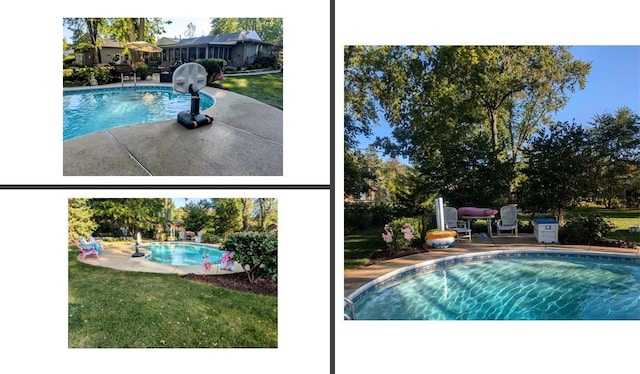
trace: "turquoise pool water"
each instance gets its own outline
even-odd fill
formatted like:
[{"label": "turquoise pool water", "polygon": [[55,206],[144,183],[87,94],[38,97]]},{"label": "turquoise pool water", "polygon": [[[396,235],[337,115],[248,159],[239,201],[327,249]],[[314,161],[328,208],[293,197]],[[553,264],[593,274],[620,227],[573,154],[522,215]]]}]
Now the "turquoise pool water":
[{"label": "turquoise pool water", "polygon": [[151,251],[151,255],[147,257],[148,260],[162,264],[192,266],[202,266],[205,253],[209,256],[207,260],[213,264],[219,264],[222,256],[222,252],[217,246],[194,243],[168,243],[160,242],[147,245],[144,245],[145,248]]},{"label": "turquoise pool water", "polygon": [[[173,92],[172,87],[156,86],[143,86],[141,87],[108,88],[64,91],[63,96],[63,140],[67,140],[99,131],[129,125],[176,119],[179,112],[191,109],[191,95]],[[200,91],[200,111],[215,105],[215,99],[210,95]]]},{"label": "turquoise pool water", "polygon": [[607,256],[592,256],[560,255],[543,253],[519,254],[512,253],[504,256],[488,256],[484,259],[470,257],[438,262],[425,267],[392,276],[377,285],[366,289],[353,299],[355,319],[385,320],[640,320],[640,259],[634,258],[628,260]]}]

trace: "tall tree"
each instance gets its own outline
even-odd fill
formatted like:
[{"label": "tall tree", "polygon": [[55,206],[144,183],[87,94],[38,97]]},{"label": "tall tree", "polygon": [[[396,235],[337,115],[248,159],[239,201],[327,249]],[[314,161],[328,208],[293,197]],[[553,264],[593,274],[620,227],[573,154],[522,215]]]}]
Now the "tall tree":
[{"label": "tall tree", "polygon": [[93,213],[88,203],[88,199],[82,198],[70,198],[68,201],[68,240],[70,241],[78,238],[78,236],[87,236],[92,234],[99,225],[93,220]]},{"label": "tall tree", "polygon": [[255,210],[254,214],[258,223],[258,226],[261,231],[265,230],[269,225],[278,223],[278,213],[277,200],[273,198],[258,198],[255,205]]},{"label": "tall tree", "polygon": [[595,152],[598,156],[598,198],[605,203],[606,208],[613,208],[624,200],[628,182],[633,178],[633,174],[640,166],[640,116],[627,107],[617,109],[615,115],[607,113],[595,115],[592,124],[592,128]]},{"label": "tall tree", "polygon": [[521,188],[522,206],[536,212],[554,211],[557,219],[562,224],[565,209],[573,207],[593,194],[597,184],[597,180],[595,176],[597,167],[597,155],[593,149],[590,133],[579,125],[566,123],[556,123],[547,132],[539,130],[531,141],[531,147],[526,150],[527,165],[523,171],[526,177]]},{"label": "tall tree", "polygon": [[195,36],[196,28],[195,24],[194,24],[191,22],[189,22],[188,26],[187,24],[187,29],[185,32],[185,38],[192,38]]},{"label": "tall tree", "polygon": [[415,46],[347,46],[345,50],[345,143],[351,147],[359,135],[369,135],[373,126],[379,121],[382,115],[392,128],[392,137],[378,139],[376,143],[390,155],[404,155],[421,171],[430,175],[433,182],[444,188],[453,185],[475,173],[478,180],[485,175],[491,178],[485,184],[495,187],[496,192],[513,186],[514,172],[523,147],[533,132],[549,120],[549,115],[565,105],[569,94],[578,86],[583,89],[590,67],[588,63],[574,60],[567,47],[541,46],[465,46],[461,47],[443,46],[437,47]]},{"label": "tall tree", "polygon": [[283,25],[282,18],[212,18],[211,23],[212,28],[210,34],[213,35],[243,31],[256,31],[258,34],[264,41],[276,44],[282,44],[283,36]]},{"label": "tall tree", "polygon": [[112,199],[92,199],[91,204],[94,214],[96,220],[105,231],[114,231],[123,228],[132,236],[139,231],[154,231],[156,224],[163,224],[165,212],[163,208],[164,203],[163,199],[145,198],[116,198]]},{"label": "tall tree", "polygon": [[242,230],[242,207],[239,199],[235,198],[223,198],[219,199],[214,199],[215,204],[214,209],[214,215],[212,219],[213,227],[216,233],[224,237],[225,237],[230,233],[237,232]]}]

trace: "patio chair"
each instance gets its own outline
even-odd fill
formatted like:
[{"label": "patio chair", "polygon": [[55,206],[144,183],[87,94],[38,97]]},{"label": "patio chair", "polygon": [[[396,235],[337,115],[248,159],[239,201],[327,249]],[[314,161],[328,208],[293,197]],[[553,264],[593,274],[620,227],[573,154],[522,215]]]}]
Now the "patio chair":
[{"label": "patio chair", "polygon": [[518,235],[518,227],[517,208],[514,204],[500,207],[500,218],[497,222],[497,233],[499,236],[501,231],[509,231],[517,237]]},{"label": "patio chair", "polygon": [[95,249],[95,250],[98,254],[102,254],[102,250],[100,245],[96,242],[95,241],[93,242],[87,241],[84,236],[80,236],[79,235],[78,240],[80,243],[82,245],[86,247],[91,247]]},{"label": "patio chair", "polygon": [[73,240],[74,245],[81,251],[82,255],[82,260],[84,261],[86,257],[90,255],[94,255],[98,258],[99,258],[99,254],[98,252],[93,245],[84,245],[77,241],[78,240]]},{"label": "patio chair", "polygon": [[468,238],[471,242],[471,229],[467,227],[465,222],[459,219],[457,209],[452,207],[443,207],[444,211],[445,225],[447,229],[457,231],[457,238]]},{"label": "patio chair", "polygon": [[89,235],[88,238],[90,243],[93,243],[98,245],[101,251],[104,250],[104,241],[102,240],[96,240],[93,236]]}]

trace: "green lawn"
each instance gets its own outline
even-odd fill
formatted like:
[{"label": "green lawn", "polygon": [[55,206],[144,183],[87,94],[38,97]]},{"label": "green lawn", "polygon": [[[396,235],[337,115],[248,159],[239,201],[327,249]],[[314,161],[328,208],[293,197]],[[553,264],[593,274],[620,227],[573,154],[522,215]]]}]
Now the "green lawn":
[{"label": "green lawn", "polygon": [[275,73],[273,74],[247,75],[225,76],[222,82],[222,86],[236,93],[250,97],[282,110],[283,108],[283,73]]},{"label": "green lawn", "polygon": [[381,236],[383,229],[381,228],[375,228],[356,233],[352,235],[346,235],[344,239],[344,269],[352,269],[364,266],[368,261],[375,250],[385,246]]},{"label": "green lawn", "polygon": [[170,348],[190,347],[225,348],[244,347],[277,348],[277,297],[265,296],[236,292],[183,279],[177,275],[128,272],[84,264],[76,260],[76,249],[70,246],[69,256],[68,344],[70,348],[98,347],[125,348],[163,347]]}]

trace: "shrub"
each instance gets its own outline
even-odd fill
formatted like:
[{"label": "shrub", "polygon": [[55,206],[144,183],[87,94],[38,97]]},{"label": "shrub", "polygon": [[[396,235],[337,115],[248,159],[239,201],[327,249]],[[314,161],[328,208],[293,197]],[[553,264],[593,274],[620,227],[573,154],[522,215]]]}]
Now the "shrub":
[{"label": "shrub", "polygon": [[227,238],[223,246],[223,250],[235,252],[235,260],[242,266],[249,278],[250,282],[255,283],[257,279],[263,276],[273,280],[277,280],[277,250],[278,246],[277,239],[277,234],[273,233],[257,232],[242,232],[230,234]]},{"label": "shrub", "polygon": [[140,78],[142,80],[146,80],[146,77],[150,74],[150,70],[149,66],[143,63],[139,63],[135,65],[134,69],[136,76]]},{"label": "shrub", "polygon": [[224,71],[226,64],[226,60],[218,58],[211,59],[200,59],[195,61],[204,67],[207,73],[207,82],[209,82],[212,76],[216,76],[220,73]]},{"label": "shrub", "polygon": [[202,237],[202,241],[208,243],[219,243],[222,241],[222,237],[216,234],[212,231],[207,231],[203,233]]},{"label": "shrub", "polygon": [[599,215],[583,215],[579,214],[577,215],[567,217],[567,221],[560,231],[563,241],[570,243],[581,244],[590,244],[610,233],[616,226],[609,220]]},{"label": "shrub", "polygon": [[238,68],[234,66],[226,66],[225,65],[224,70],[225,73],[230,72],[237,72]]}]

